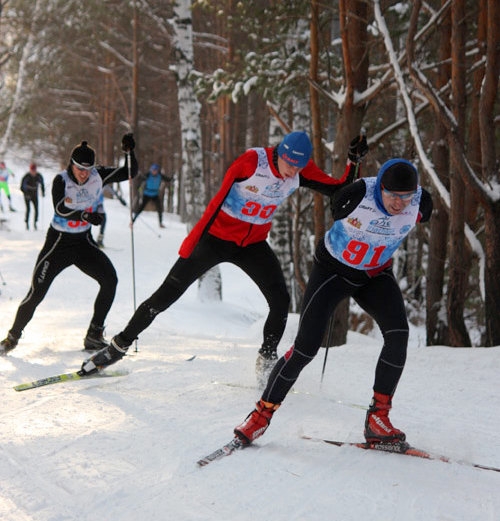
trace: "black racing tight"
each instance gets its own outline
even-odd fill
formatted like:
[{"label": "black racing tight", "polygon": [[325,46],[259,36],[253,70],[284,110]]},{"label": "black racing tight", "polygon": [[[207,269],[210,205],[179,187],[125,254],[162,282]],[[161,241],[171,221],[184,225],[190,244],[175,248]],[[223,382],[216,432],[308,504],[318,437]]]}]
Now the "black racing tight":
[{"label": "black racing tight", "polygon": [[131,343],[137,338],[140,333],[150,325],[158,314],[164,311],[180,298],[190,285],[214,266],[223,262],[229,262],[241,268],[256,284],[265,297],[269,307],[269,312],[263,330],[264,342],[272,342],[275,349],[281,338],[286,325],[289,303],[289,297],[284,278],[278,259],[266,241],[261,242],[242,247],[231,242],[219,239],[207,233],[199,242],[189,258],[179,258],[176,262],[159,288],[146,300],[140,305],[126,327],[120,334],[125,341]]},{"label": "black racing tight", "polygon": [[384,338],[384,344],[377,363],[375,374],[374,391],[393,396],[405,364],[408,339],[408,324],[402,294],[390,268],[371,278],[364,274],[356,279],[346,277],[346,273],[339,275],[338,263],[326,261],[324,252],[320,246],[317,253],[304,298],[299,327],[294,345],[277,363],[271,374],[266,388],[262,396],[263,400],[273,403],[281,403],[303,369],[316,355],[321,345],[329,319],[338,304],[346,297],[352,297],[378,323]]},{"label": "black racing tight", "polygon": [[[37,307],[43,300],[55,278],[66,268],[73,265],[90,277],[98,282],[100,288],[94,303],[94,309],[91,323],[97,326],[102,326],[114,300],[116,288],[118,282],[116,272],[110,260],[98,247],[90,235],[90,231],[76,234],[58,232],[50,226],[45,243],[38,256],[32,277],[30,290],[18,308],[14,323],[10,331],[16,338],[20,337],[23,330],[31,319]],[[68,291],[68,298],[71,299],[71,291]]]},{"label": "black racing tight", "polygon": [[39,215],[39,209],[38,196],[28,197],[24,197],[26,209],[25,214],[25,222],[27,226],[29,226],[30,210],[31,205],[33,205],[34,211],[34,220],[33,220],[35,227],[37,223]]}]

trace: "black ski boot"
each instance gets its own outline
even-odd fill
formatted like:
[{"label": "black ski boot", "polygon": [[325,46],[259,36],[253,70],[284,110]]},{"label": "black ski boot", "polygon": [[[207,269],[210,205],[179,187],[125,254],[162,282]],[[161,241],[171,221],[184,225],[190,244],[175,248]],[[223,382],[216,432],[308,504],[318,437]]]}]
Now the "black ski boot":
[{"label": "black ski boot", "polygon": [[274,338],[274,336],[271,336],[265,340],[262,346],[259,350],[255,367],[257,383],[258,388],[263,389],[266,387],[269,376],[278,359],[277,352],[277,343]]},{"label": "black ski boot", "polygon": [[84,375],[92,374],[120,360],[126,353],[130,344],[124,340],[117,334],[111,341],[109,345],[96,353],[87,360],[83,362],[81,369],[81,373],[86,374]]},{"label": "black ski boot", "polygon": [[5,354],[9,351],[13,349],[17,346],[19,338],[14,336],[11,332],[9,332],[6,338],[0,342],[0,355]]},{"label": "black ski boot", "polygon": [[87,334],[84,340],[84,344],[85,350],[91,351],[95,351],[100,350],[109,346],[109,343],[105,339],[103,335],[104,331],[104,326],[97,326],[91,323],[88,329]]}]

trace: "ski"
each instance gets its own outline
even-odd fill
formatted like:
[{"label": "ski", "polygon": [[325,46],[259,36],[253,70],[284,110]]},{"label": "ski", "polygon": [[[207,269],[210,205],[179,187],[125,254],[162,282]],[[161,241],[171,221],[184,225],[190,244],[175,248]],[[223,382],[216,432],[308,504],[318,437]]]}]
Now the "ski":
[{"label": "ski", "polygon": [[500,468],[462,460],[453,460],[445,456],[431,453],[427,451],[413,447],[407,442],[386,443],[380,442],[350,442],[325,439],[303,435],[302,438],[307,440],[318,441],[339,447],[346,446],[356,447],[366,450],[373,450],[416,457],[424,459],[440,461],[448,463],[455,463],[468,466],[475,468],[497,472],[500,472]]},{"label": "ski", "polygon": [[214,461],[230,455],[236,450],[243,449],[245,446],[240,439],[235,437],[229,442],[218,449],[197,461],[197,465],[201,467],[205,466]]},{"label": "ski", "polygon": [[40,387],[53,384],[83,379],[124,376],[129,372],[119,371],[114,371],[100,372],[87,375],[79,371],[74,371],[76,372],[65,373],[52,376],[29,382],[19,384],[13,387],[15,391],[23,391]]}]

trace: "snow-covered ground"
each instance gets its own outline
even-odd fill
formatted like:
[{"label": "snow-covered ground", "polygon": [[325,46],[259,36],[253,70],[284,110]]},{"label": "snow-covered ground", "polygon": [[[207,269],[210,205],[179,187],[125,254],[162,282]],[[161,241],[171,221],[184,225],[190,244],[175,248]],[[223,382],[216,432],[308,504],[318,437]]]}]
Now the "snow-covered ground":
[{"label": "snow-covered ground", "polygon": [[[138,350],[113,367],[129,371],[124,377],[71,382],[18,393],[11,388],[18,383],[78,369],[85,356],[81,349],[98,285],[72,267],[58,276],[13,353],[0,359],[2,398],[0,438],[0,520],[7,521],[121,520],[232,521],[242,520],[369,521],[497,521],[500,517],[500,474],[463,465],[338,447],[301,439],[301,434],[353,441],[362,440],[364,409],[370,399],[375,364],[381,347],[379,338],[350,333],[346,346],[330,349],[323,383],[321,378],[324,350],[303,372],[294,389],[275,416],[266,434],[252,447],[199,469],[196,461],[232,438],[232,429],[249,413],[260,394],[254,387],[254,365],[266,311],[266,302],[249,280],[237,268],[223,264],[223,303],[200,303],[195,285],[140,336]],[[500,346],[488,349],[457,349],[424,346],[422,330],[412,330],[407,366],[394,401],[392,420],[415,446],[459,459],[500,467]],[[0,230],[0,336],[7,334],[18,305],[28,290],[31,272],[51,217],[50,185],[54,172],[40,167],[48,185],[39,231],[24,230],[24,202],[17,186],[27,166],[18,168],[11,188],[17,212],[0,215],[8,218],[10,231]],[[166,216],[166,230],[158,230],[155,212],[141,215],[134,228],[136,305],[158,287],[175,260],[186,229],[175,216]],[[133,276],[128,209],[115,200],[107,201],[108,225],[104,245],[119,274],[118,292],[106,324],[108,338],[122,329],[133,312]],[[281,354],[292,344],[299,316],[291,315],[280,350]]]}]

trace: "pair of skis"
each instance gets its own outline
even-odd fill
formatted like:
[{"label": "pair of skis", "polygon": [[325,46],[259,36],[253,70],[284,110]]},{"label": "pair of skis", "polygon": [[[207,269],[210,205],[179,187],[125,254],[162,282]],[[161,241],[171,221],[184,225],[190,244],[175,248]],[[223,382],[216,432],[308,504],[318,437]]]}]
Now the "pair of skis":
[{"label": "pair of skis", "polygon": [[[442,455],[434,454],[424,450],[416,448],[405,442],[388,443],[376,442],[352,442],[332,440],[303,435],[301,438],[310,441],[320,442],[339,447],[347,446],[359,448],[365,450],[372,450],[415,457],[430,460],[441,461],[447,463],[456,463],[479,469],[500,472],[500,468],[467,461],[456,461]],[[249,447],[236,437],[215,451],[197,461],[197,465],[201,467],[205,466],[212,462],[227,456],[238,450]]]},{"label": "pair of skis", "polygon": [[[389,443],[375,442],[352,442],[332,440],[303,435],[302,438],[306,440],[320,442],[339,447],[348,446],[354,447],[366,450],[372,450],[416,457],[429,460],[434,460],[449,463],[457,463],[479,469],[500,472],[500,468],[467,461],[455,461],[445,456],[431,453],[414,447],[406,442]],[[29,382],[19,384],[13,387],[17,391],[23,391],[53,384],[77,380],[86,379],[123,376],[129,373],[125,371],[114,371],[98,372],[90,374],[86,374],[81,371],[65,373]],[[236,437],[216,450],[197,461],[197,465],[201,467],[205,466],[214,461],[230,455],[234,452],[250,446],[244,443]]]}]

